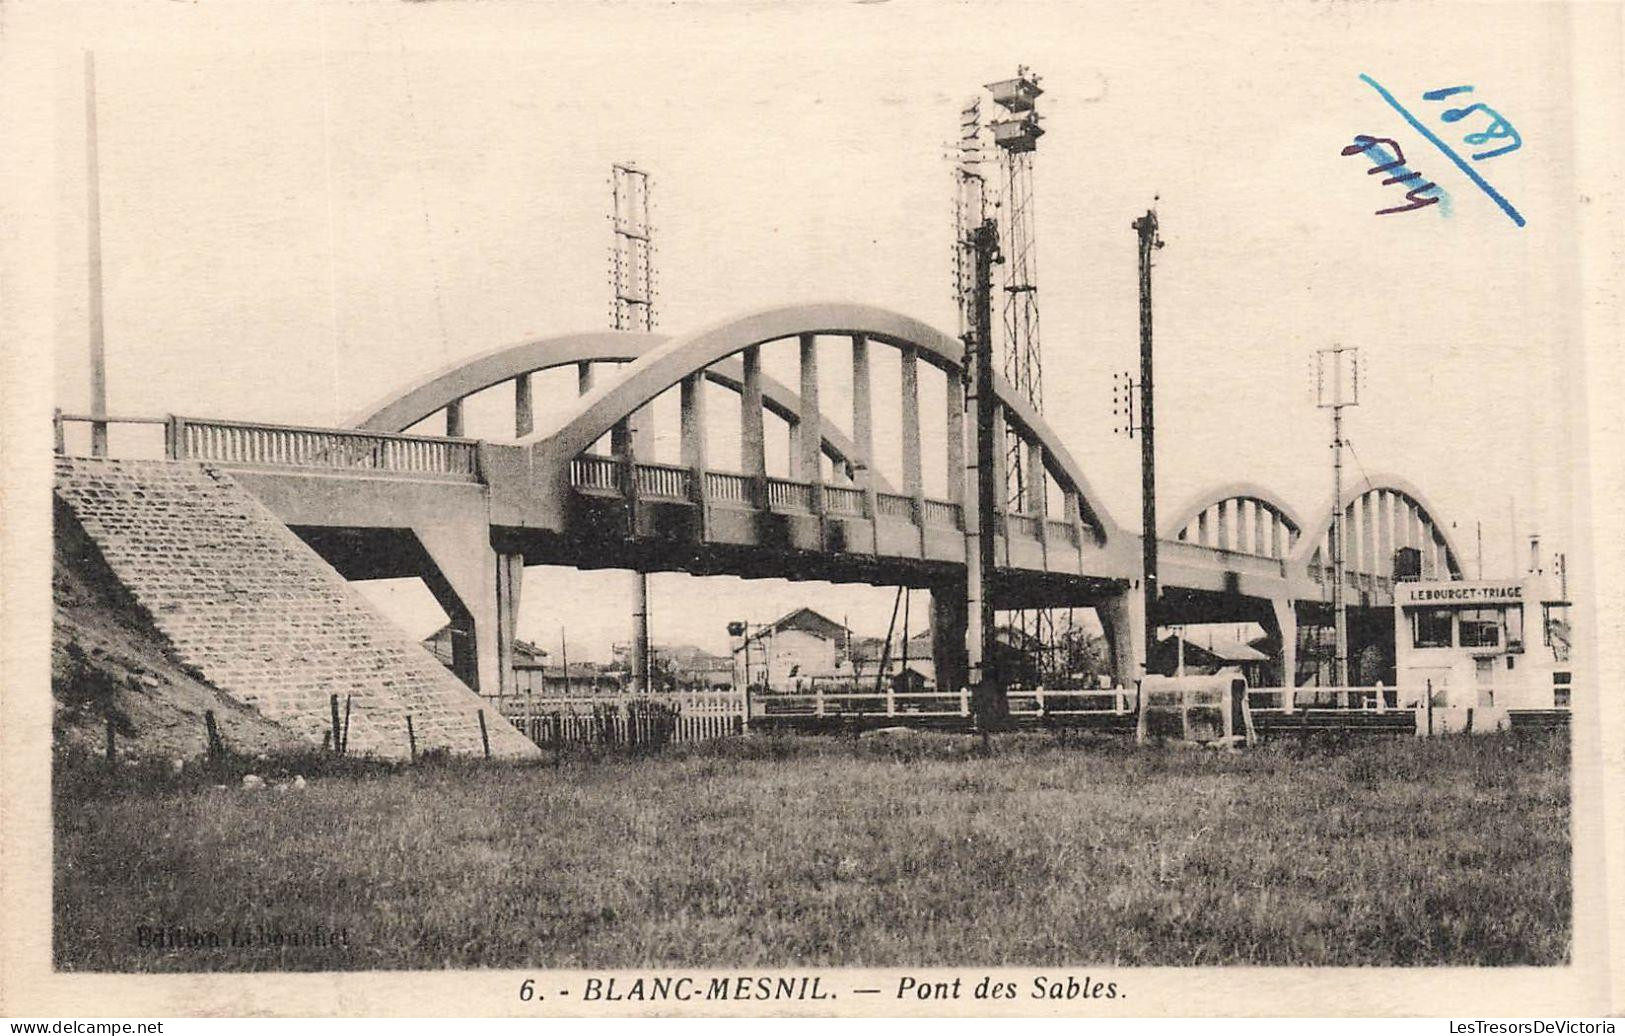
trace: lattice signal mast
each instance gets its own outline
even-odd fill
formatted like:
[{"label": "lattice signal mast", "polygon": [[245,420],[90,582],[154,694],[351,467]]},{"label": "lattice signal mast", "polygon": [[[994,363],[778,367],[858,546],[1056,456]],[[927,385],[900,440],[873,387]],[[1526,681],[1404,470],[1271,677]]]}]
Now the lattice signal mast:
[{"label": "lattice signal mast", "polygon": [[[1036,277],[1036,241],[1033,205],[1033,162],[1038,138],[1044,133],[1035,103],[1042,92],[1039,78],[1025,66],[1018,66],[1016,78],[986,84],[994,102],[1006,113],[990,125],[993,141],[1001,151],[1002,191],[1001,249],[1005,265],[1004,344],[1003,369],[1006,380],[1040,412],[1043,404],[1042,359]],[[1025,472],[1027,458],[1013,439],[1006,466],[1011,480],[1009,503],[1020,512],[1031,511],[1029,495],[1043,492],[1043,472]]]},{"label": "lattice signal mast", "polygon": [[611,267],[613,295],[612,325],[615,330],[636,331],[652,331],[655,323],[653,273],[648,177],[646,172],[629,163],[617,163],[612,166],[612,187],[614,240]]},{"label": "lattice signal mast", "polygon": [[[648,174],[630,163],[612,164],[612,209],[613,239],[611,261],[612,303],[612,328],[621,331],[652,331],[655,323],[652,250]],[[649,625],[649,590],[647,573],[636,571],[633,580],[633,689],[644,694],[652,690]],[[633,457],[653,458],[652,413],[647,409],[637,412],[611,435],[629,448]]]}]

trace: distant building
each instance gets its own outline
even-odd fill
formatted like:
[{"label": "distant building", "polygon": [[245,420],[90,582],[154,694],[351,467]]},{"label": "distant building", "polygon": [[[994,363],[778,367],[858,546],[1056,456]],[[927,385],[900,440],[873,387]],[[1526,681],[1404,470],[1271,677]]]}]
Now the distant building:
[{"label": "distant building", "polygon": [[[734,680],[734,665],[731,657],[712,653],[693,645],[672,646],[655,643],[650,646],[651,681],[656,691],[697,690],[732,688]],[[612,669],[627,687],[633,682],[633,665],[631,643],[617,641],[612,647]]]},{"label": "distant building", "polygon": [[717,655],[693,645],[681,645],[674,647],[655,646],[652,650],[656,672],[672,682],[676,689],[691,690],[724,689],[732,687],[734,680],[734,660],[729,656]]},{"label": "distant building", "polygon": [[514,688],[516,697],[522,697],[527,693],[537,696],[558,697],[618,693],[623,687],[622,674],[612,670],[606,670],[593,663],[570,663],[567,673],[564,666],[539,662],[519,663],[514,666]]},{"label": "distant building", "polygon": [[[891,685],[894,689],[937,690],[932,631],[929,627],[908,637],[905,645],[901,630],[894,631],[888,652],[886,637],[860,636],[811,608],[802,607],[771,623],[752,630],[743,643],[734,649],[734,678],[747,679],[752,688],[782,693],[810,693],[815,681],[828,690]],[[1035,682],[1038,642],[1015,627],[1003,626],[996,631],[994,648],[1001,671],[1015,682]]]},{"label": "distant building", "polygon": [[[1276,665],[1271,657],[1250,644],[1231,638],[1211,636],[1192,639],[1186,635],[1183,644],[1183,666],[1185,675],[1210,675],[1222,669],[1239,669],[1251,686],[1269,686],[1275,683],[1273,676]],[[1181,634],[1175,633],[1160,639],[1150,654],[1147,671],[1159,675],[1175,675],[1179,668],[1181,651]]]},{"label": "distant building", "polygon": [[846,628],[811,608],[802,607],[788,613],[774,622],[751,630],[732,654],[735,678],[751,687],[783,692],[794,691],[796,682],[812,674],[833,674],[846,659],[854,639]]},{"label": "distant building", "polygon": [[[454,629],[448,624],[443,626],[422,641],[423,646],[443,664],[450,668],[452,664]],[[514,643],[514,661],[516,665],[525,664],[540,664],[548,655],[547,651],[531,643],[516,639]],[[470,644],[469,651],[474,650]]]}]

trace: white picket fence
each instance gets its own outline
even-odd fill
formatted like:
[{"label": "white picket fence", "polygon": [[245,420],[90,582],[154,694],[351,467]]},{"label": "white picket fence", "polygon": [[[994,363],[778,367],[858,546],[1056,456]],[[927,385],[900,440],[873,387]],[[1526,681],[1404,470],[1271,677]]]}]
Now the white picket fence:
[{"label": "white picket fence", "polygon": [[540,696],[528,695],[506,699],[501,708],[505,717],[536,744],[577,743],[649,744],[702,741],[745,733],[749,726],[748,694],[740,689],[635,695],[626,693]]},{"label": "white picket fence", "polygon": [[[838,690],[827,690],[815,681],[811,690],[792,693],[757,692],[751,703],[757,717],[784,716],[874,718],[928,718],[971,717],[970,690],[948,691],[900,692],[889,687],[868,691],[850,689],[850,682]],[[1012,687],[1006,694],[1012,717],[1123,714],[1133,711],[1135,691],[1122,689],[1028,689]]]},{"label": "white picket fence", "polygon": [[1421,692],[1406,693],[1399,687],[1389,687],[1379,684],[1369,686],[1300,686],[1291,689],[1289,706],[1287,690],[1281,687],[1249,687],[1248,692],[1249,708],[1255,712],[1316,710],[1371,711],[1380,713],[1399,710],[1413,710],[1423,705]]}]

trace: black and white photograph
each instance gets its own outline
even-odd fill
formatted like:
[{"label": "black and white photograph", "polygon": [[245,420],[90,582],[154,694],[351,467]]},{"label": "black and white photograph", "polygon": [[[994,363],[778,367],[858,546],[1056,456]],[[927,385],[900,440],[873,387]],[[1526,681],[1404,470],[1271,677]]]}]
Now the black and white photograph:
[{"label": "black and white photograph", "polygon": [[5,855],[4,1016],[888,1015],[1601,1017],[1620,1010],[1618,635],[1618,376],[1620,5],[1359,0],[1175,3],[422,3],[0,5],[7,117],[5,365]]}]

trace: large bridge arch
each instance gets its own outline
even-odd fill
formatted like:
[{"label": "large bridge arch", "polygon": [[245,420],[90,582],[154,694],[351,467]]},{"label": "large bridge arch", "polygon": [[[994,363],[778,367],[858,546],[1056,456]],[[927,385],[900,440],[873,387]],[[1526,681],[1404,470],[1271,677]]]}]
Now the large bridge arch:
[{"label": "large bridge arch", "polygon": [[[621,377],[597,386],[537,429],[533,436],[533,465],[539,477],[562,478],[571,460],[584,452],[621,421],[691,375],[713,368],[758,345],[805,336],[855,337],[900,349],[946,372],[951,383],[962,377],[963,343],[915,318],[883,308],[858,304],[824,303],[777,307],[737,317],[655,344],[625,369]],[[1121,530],[1101,504],[1077,462],[1035,408],[996,375],[993,390],[1013,431],[1041,453],[1041,464],[1068,497],[1102,546],[1122,544]]]},{"label": "large bridge arch", "polygon": [[[1424,578],[1462,579],[1461,559],[1449,527],[1439,511],[1414,484],[1398,476],[1382,473],[1364,477],[1351,488],[1345,507],[1345,565],[1349,572],[1383,578],[1391,577],[1393,553],[1403,547],[1414,547],[1421,552]],[[1297,561],[1308,566],[1310,573],[1323,572],[1330,564],[1330,533],[1333,504],[1328,499],[1300,542]]]},{"label": "large bridge arch", "polygon": [[[586,363],[629,364],[668,340],[670,336],[644,332],[609,331],[558,335],[534,339],[490,351],[472,359],[451,364],[381,398],[352,417],[346,424],[369,431],[402,432],[467,397],[527,375]],[[794,425],[801,421],[802,405],[799,395],[774,378],[762,376],[763,408]],[[836,464],[850,470],[854,465],[873,466],[868,458],[861,457],[853,441],[830,422],[824,419],[821,430],[822,451]],[[743,364],[734,360],[714,365],[706,371],[707,380],[739,393],[743,387]],[[890,485],[877,476],[878,488],[889,491]]]}]

